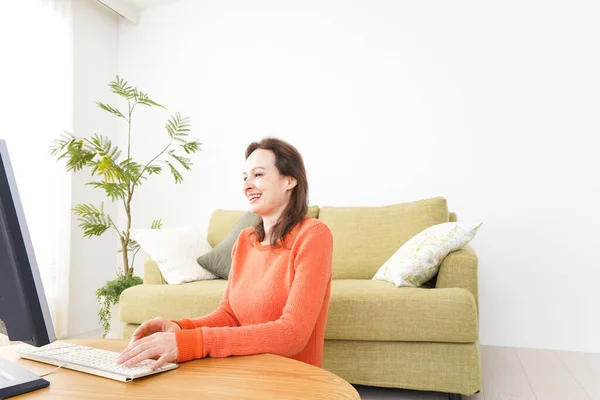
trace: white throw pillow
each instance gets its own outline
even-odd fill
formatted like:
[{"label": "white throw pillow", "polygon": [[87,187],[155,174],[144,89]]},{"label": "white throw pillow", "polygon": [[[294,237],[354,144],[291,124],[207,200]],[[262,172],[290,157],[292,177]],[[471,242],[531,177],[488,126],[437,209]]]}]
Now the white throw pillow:
[{"label": "white throw pillow", "polygon": [[381,280],[393,283],[398,287],[402,286],[419,287],[436,275],[443,260],[449,253],[460,249],[473,239],[482,223],[474,224],[467,224],[455,222],[447,222],[430,227],[421,232],[402,245],[391,258],[387,260],[371,280]]},{"label": "white throw pillow", "polygon": [[168,284],[178,284],[200,280],[216,279],[218,277],[200,266],[196,259],[212,249],[206,238],[202,235],[198,229],[187,227],[180,228],[156,229],[131,229],[131,237],[138,242],[143,250],[157,263],[159,269]]}]

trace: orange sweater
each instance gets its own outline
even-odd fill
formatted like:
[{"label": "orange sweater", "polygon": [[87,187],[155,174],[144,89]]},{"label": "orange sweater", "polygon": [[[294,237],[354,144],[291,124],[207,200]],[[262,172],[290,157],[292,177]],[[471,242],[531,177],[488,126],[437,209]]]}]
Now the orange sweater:
[{"label": "orange sweater", "polygon": [[272,249],[270,245],[263,247],[253,234],[254,228],[248,228],[241,232],[232,250],[232,267],[222,301],[215,311],[201,318],[176,320],[183,330],[176,331],[178,351],[178,362],[209,356],[216,357],[270,353],[288,357],[320,367],[322,363],[324,333],[329,303],[332,271],[332,250],[333,244],[331,232],[323,222],[308,217],[293,228],[284,240],[285,248]]}]

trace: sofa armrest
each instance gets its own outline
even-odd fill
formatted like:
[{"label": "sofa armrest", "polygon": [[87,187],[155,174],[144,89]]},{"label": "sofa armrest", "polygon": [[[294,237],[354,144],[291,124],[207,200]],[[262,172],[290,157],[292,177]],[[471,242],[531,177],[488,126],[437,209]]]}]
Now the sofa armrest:
[{"label": "sofa armrest", "polygon": [[436,288],[464,288],[471,292],[474,297],[477,310],[479,310],[478,297],[478,258],[474,249],[471,246],[467,245],[459,250],[451,253],[445,257],[439,268],[436,283]]},{"label": "sofa armrest", "polygon": [[144,284],[167,284],[158,267],[157,263],[150,258],[145,259],[144,266]]}]

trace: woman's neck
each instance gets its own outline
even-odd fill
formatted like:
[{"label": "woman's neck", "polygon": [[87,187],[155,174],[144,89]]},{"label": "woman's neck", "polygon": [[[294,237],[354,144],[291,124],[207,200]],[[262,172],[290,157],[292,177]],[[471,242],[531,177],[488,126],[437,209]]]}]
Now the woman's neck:
[{"label": "woman's neck", "polygon": [[278,218],[277,216],[265,216],[267,217],[263,217],[263,229],[264,227],[265,236],[262,242],[261,243],[262,245],[266,245],[271,244],[271,236],[273,227],[276,223]]},{"label": "woman's neck", "polygon": [[266,245],[270,244],[279,238],[271,238],[273,228],[279,220],[285,209],[287,205],[287,203],[271,214],[262,216],[263,225],[265,236],[261,244]]}]

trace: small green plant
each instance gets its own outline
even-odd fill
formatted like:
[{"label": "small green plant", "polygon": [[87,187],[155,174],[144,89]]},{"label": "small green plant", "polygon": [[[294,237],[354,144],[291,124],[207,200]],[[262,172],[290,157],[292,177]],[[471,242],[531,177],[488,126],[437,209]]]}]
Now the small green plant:
[{"label": "small green plant", "polygon": [[[122,157],[122,151],[115,146],[108,137],[96,133],[90,137],[77,137],[68,133],[53,141],[50,147],[50,154],[60,160],[66,160],[66,170],[73,173],[87,168],[95,179],[85,184],[103,190],[110,201],[120,203],[125,211],[126,219],[124,229],[119,229],[113,218],[104,211],[104,202],[100,203],[99,207],[93,204],[81,204],[74,206],[72,210],[77,216],[85,237],[100,236],[109,230],[114,230],[118,234],[122,256],[122,267],[117,269],[117,279],[108,282],[96,291],[96,296],[101,305],[99,316],[106,335],[110,329],[110,307],[118,302],[120,294],[129,287],[142,283],[142,279],[133,275],[133,268],[136,254],[140,249],[140,245],[130,237],[132,222],[131,204],[135,191],[149,176],[162,174],[163,169],[168,169],[172,175],[176,184],[184,182],[180,169],[190,170],[193,164],[187,156],[200,150],[201,143],[197,140],[189,140],[190,125],[189,118],[176,113],[169,118],[164,126],[169,140],[156,156],[144,163],[136,162],[131,155],[131,134],[133,113],[137,106],[167,108],[150,99],[147,94],[130,85],[118,76],[108,84],[112,92],[126,101],[127,111],[123,112],[111,105],[99,102],[95,103],[102,109],[125,121],[128,129],[127,151],[126,156]],[[152,229],[161,229],[162,219],[152,221]]]},{"label": "small green plant", "polygon": [[143,280],[137,276],[127,277],[123,275],[119,275],[115,280],[109,281],[103,286],[96,290],[96,297],[101,306],[101,308],[98,314],[103,328],[103,339],[110,330],[111,310],[112,305],[118,304],[121,293],[126,289],[133,286],[138,285],[143,283]]}]

